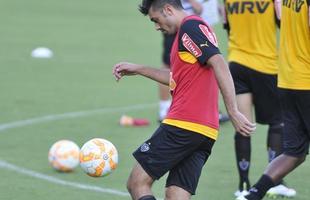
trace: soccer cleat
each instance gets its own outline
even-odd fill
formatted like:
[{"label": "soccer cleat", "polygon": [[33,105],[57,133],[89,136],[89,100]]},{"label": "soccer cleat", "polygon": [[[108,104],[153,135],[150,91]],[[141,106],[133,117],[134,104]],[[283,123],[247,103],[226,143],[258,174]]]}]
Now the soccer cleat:
[{"label": "soccer cleat", "polygon": [[296,196],[296,190],[292,189],[293,188],[288,188],[288,187],[282,184],[280,184],[276,186],[271,188],[267,191],[266,195],[271,198],[284,197],[286,197],[291,198]]},{"label": "soccer cleat", "polygon": [[150,124],[149,120],[145,119],[140,119],[131,117],[126,115],[122,115],[120,119],[119,124],[122,126],[148,126]]},{"label": "soccer cleat", "polygon": [[245,196],[249,194],[250,193],[246,190],[244,190],[242,191],[238,190],[234,193],[235,197]]}]

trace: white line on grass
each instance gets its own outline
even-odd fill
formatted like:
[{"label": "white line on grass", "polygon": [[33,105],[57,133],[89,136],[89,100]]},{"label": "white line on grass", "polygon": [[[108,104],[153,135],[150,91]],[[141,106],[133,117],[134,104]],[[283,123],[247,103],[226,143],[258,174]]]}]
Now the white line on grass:
[{"label": "white line on grass", "polygon": [[49,115],[33,118],[17,121],[7,123],[3,124],[0,124],[0,132],[9,129],[26,126],[40,123],[53,121],[66,119],[73,118],[84,117],[92,115],[107,113],[111,113],[122,112],[133,110],[139,110],[155,106],[154,102],[153,104],[144,104],[136,105],[121,107],[105,108],[93,110],[80,111],[76,112],[71,112],[60,114]]},{"label": "white line on grass", "polygon": [[126,192],[124,192],[117,190],[95,186],[73,182],[67,181],[43,174],[14,165],[2,160],[0,160],[0,168],[2,168],[16,172],[22,174],[37,178],[43,180],[60,185],[69,186],[75,188],[83,189],[86,190],[99,192],[111,194],[121,196],[129,197],[130,195]]},{"label": "white line on grass", "polygon": [[[66,119],[73,118],[84,117],[98,114],[109,113],[114,113],[127,111],[134,110],[139,110],[155,106],[154,102],[153,104],[143,104],[130,106],[109,108],[105,108],[94,110],[88,110],[84,111],[72,112],[60,114],[48,115],[40,117],[27,119],[3,124],[0,124],[0,132],[6,130],[36,124],[53,121]],[[11,164],[5,161],[0,159],[0,168],[2,168],[17,172],[18,173],[26,175],[51,182],[56,184],[68,186],[86,190],[94,191],[128,197],[130,196],[128,193],[113,189],[105,188],[73,182],[66,181],[30,170]]]}]

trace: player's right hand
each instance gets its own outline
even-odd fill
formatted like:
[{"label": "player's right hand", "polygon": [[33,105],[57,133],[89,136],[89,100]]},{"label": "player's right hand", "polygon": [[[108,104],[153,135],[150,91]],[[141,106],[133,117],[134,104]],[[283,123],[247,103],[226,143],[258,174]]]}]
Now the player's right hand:
[{"label": "player's right hand", "polygon": [[126,76],[131,75],[135,75],[137,74],[137,70],[139,67],[139,65],[131,63],[125,62],[120,62],[113,66],[112,72],[117,82],[118,81],[122,78],[122,77],[126,75]]},{"label": "player's right hand", "polygon": [[256,125],[255,123],[251,123],[243,114],[238,111],[236,113],[230,116],[231,121],[236,131],[243,135],[244,136],[249,137],[256,129]]}]

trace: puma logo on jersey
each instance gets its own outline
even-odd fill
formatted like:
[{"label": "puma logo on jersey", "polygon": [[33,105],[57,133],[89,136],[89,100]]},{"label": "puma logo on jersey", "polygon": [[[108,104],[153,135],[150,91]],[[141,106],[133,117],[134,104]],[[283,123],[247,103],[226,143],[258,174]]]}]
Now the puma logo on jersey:
[{"label": "puma logo on jersey", "polygon": [[200,44],[200,47],[209,47],[208,43],[207,45],[207,40],[204,44]]},{"label": "puma logo on jersey", "polygon": [[227,2],[226,4],[227,8],[226,8],[228,13],[231,14],[242,14],[247,12],[252,13],[264,13],[267,9],[270,4],[270,2],[264,1],[240,1],[242,2],[237,1],[235,2]]},{"label": "puma logo on jersey", "polygon": [[298,11],[299,13],[301,9],[304,3],[305,3],[304,0],[283,0],[282,3],[284,4],[282,5],[292,9],[294,11],[298,13]]}]

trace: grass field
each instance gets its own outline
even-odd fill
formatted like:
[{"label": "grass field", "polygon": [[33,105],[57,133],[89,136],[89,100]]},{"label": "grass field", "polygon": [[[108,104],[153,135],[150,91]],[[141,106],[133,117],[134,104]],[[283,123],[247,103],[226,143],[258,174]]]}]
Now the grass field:
[{"label": "grass field", "polygon": [[[0,136],[0,200],[54,200],[101,199],[118,200],[129,199],[125,185],[129,173],[134,162],[131,152],[147,138],[157,126],[157,84],[139,77],[126,78],[119,83],[115,82],[111,74],[112,65],[120,61],[128,61],[160,66],[161,34],[155,31],[153,25],[137,11],[138,0],[92,0],[88,1],[76,0],[29,0],[25,1],[13,0],[0,0]],[[84,174],[80,168],[71,173],[58,173],[49,166],[47,160],[47,152],[53,143],[61,139],[70,139],[80,145],[93,137],[101,137],[112,141],[118,149],[120,160],[118,168],[112,175],[104,178],[91,178]],[[237,185],[237,178],[233,147],[233,128],[229,122],[221,127],[219,139],[214,148],[213,154],[204,168],[195,200],[231,200]],[[253,161],[251,171],[252,183],[258,178],[267,162],[265,147],[266,127],[259,126],[257,132],[253,137]],[[289,185],[297,189],[298,195],[295,200],[308,200],[310,195],[308,175],[310,166],[307,162],[286,178]],[[145,117],[151,120],[151,126],[142,128],[126,128],[118,126],[118,121],[122,113],[138,117]],[[53,59],[35,59],[30,56],[31,50],[39,46],[46,46],[54,51]],[[219,24],[216,29],[223,54],[226,55],[226,35]],[[164,178],[155,184],[154,191],[157,197],[164,198]]]}]

